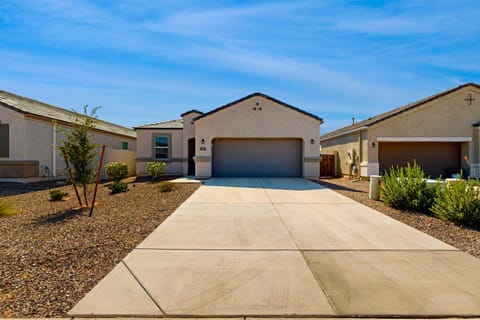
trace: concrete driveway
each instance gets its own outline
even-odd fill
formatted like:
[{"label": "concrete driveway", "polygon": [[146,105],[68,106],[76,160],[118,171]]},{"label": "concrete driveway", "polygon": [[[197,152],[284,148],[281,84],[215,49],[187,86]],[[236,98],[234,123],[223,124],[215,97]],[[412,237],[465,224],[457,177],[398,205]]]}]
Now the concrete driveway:
[{"label": "concrete driveway", "polygon": [[303,179],[287,178],[226,178],[208,180],[162,224],[134,250],[70,311],[69,315],[77,317],[147,316],[256,317],[309,316],[429,317],[480,316],[480,261],[444,243],[315,183]]}]

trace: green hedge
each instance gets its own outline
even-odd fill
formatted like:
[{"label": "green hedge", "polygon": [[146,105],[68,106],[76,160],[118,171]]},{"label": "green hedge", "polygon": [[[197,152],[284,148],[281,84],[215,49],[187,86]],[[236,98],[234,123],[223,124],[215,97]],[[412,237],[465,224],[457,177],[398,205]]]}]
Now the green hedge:
[{"label": "green hedge", "polygon": [[380,189],[380,199],[387,205],[394,208],[412,210],[434,215],[439,219],[452,221],[459,224],[470,226],[476,228],[480,228],[480,183],[478,179],[460,179],[453,181],[447,185],[438,183],[435,187],[428,187],[426,181],[427,178],[423,170],[414,162],[413,166],[409,164],[405,167],[393,167],[388,170],[382,178]]},{"label": "green hedge", "polygon": [[379,191],[381,200],[389,206],[399,209],[408,209],[428,213],[434,201],[436,190],[437,189],[428,187],[426,181],[427,178],[424,172],[418,164],[415,161],[413,165],[408,163],[406,167],[392,167],[386,172],[382,178],[380,190]]},{"label": "green hedge", "polygon": [[472,179],[468,178],[467,180],[460,179],[451,183],[438,193],[434,203],[431,209],[435,216],[443,220],[449,220],[458,223],[474,227],[480,227],[480,216],[479,181],[476,179]]}]

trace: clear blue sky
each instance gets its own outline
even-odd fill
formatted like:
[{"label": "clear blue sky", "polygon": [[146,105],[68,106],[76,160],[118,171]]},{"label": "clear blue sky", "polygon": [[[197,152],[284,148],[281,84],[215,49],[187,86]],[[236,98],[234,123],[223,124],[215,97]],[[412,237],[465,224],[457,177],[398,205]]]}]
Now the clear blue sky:
[{"label": "clear blue sky", "polygon": [[352,116],[363,119],[467,82],[480,82],[480,6],[477,0],[433,1],[306,1],[178,1],[104,0],[100,1],[36,0],[2,0],[0,6],[0,88],[59,106],[81,110],[83,105],[100,106],[99,117],[128,127],[177,118],[183,112],[193,108],[207,111],[254,92],[259,91],[323,117],[322,133],[350,124]]}]

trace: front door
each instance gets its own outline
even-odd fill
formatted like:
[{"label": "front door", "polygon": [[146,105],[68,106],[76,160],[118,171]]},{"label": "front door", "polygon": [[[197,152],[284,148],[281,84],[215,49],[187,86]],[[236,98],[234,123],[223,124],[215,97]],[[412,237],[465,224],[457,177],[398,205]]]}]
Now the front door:
[{"label": "front door", "polygon": [[195,153],[195,138],[192,138],[188,140],[188,170],[187,174],[190,175],[195,175],[195,163],[193,157],[194,159]]}]

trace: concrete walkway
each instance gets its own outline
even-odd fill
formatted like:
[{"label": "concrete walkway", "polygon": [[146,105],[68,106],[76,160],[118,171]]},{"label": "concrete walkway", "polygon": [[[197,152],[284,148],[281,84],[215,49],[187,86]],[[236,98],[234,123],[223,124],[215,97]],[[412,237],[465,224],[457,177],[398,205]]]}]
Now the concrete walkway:
[{"label": "concrete walkway", "polygon": [[69,316],[122,317],[185,317],[279,317],[286,316],[337,317],[361,316],[378,317],[427,317],[480,316],[480,260],[461,252],[446,244],[317,184],[303,179],[285,178],[240,178],[236,179],[212,179],[207,181],[161,225],[134,250],[70,311]]}]

